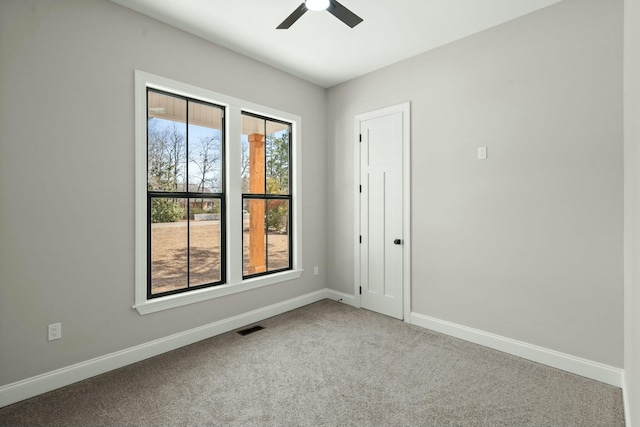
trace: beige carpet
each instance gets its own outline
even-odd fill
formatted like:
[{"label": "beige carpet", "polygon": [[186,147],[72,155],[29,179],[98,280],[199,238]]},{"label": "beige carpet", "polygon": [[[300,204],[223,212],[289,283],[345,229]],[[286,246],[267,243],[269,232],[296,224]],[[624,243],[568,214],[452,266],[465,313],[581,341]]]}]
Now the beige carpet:
[{"label": "beige carpet", "polygon": [[287,426],[618,426],[624,426],[621,390],[617,388],[420,328],[371,312],[325,300],[261,322],[265,329],[243,337],[232,332],[0,409],[0,426],[216,426],[220,425]]}]

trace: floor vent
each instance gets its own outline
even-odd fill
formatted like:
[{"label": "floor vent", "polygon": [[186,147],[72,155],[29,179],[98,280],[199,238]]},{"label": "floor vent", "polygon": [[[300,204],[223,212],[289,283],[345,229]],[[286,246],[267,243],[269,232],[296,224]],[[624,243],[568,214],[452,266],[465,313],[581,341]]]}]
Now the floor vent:
[{"label": "floor vent", "polygon": [[258,331],[264,329],[264,327],[257,325],[259,326],[253,326],[253,327],[238,331],[237,333],[243,336],[245,336]]}]

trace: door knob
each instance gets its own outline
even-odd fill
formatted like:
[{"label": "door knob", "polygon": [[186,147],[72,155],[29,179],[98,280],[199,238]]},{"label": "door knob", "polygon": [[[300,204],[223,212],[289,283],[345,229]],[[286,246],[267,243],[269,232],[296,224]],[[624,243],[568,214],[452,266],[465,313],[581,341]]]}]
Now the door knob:
[{"label": "door knob", "polygon": [[402,244],[402,240],[400,239],[395,239],[393,243],[396,245],[400,245]]}]

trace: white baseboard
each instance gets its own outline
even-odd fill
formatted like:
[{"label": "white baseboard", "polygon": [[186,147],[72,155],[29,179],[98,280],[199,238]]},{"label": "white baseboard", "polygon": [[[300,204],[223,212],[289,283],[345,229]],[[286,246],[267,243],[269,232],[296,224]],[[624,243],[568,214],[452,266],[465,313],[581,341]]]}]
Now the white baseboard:
[{"label": "white baseboard", "polygon": [[628,393],[627,384],[628,386],[627,380],[626,371],[622,379],[622,384],[623,401],[625,420],[625,427],[632,427],[631,415],[630,410],[630,403]]},{"label": "white baseboard", "polygon": [[327,298],[327,290],[323,289],[318,291],[252,311],[153,341],[46,373],[0,387],[0,408],[17,402],[109,371],[120,368],[139,361],[245,326]]},{"label": "white baseboard", "polygon": [[411,313],[411,324],[416,325],[507,353],[598,381],[618,387],[623,387],[624,370],[577,357],[512,339],[438,319],[416,313]]},{"label": "white baseboard", "polygon": [[326,298],[346,304],[352,306],[356,307],[355,299],[354,295],[347,294],[342,292],[330,289],[326,289],[327,294]]}]

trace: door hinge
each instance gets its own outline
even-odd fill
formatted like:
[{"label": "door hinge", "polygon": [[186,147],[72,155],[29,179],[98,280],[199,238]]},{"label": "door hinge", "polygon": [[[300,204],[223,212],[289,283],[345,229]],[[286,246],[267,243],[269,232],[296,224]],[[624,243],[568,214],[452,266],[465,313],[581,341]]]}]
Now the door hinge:
[{"label": "door hinge", "polygon": [[360,234],[359,239],[359,243],[362,243],[362,237]]},{"label": "door hinge", "polygon": [[362,134],[359,134],[359,142],[362,142]]},{"label": "door hinge", "polygon": [[359,185],[359,192],[362,193],[362,185]]},{"label": "door hinge", "polygon": [[359,289],[359,293],[362,294],[362,288],[360,285]]}]

